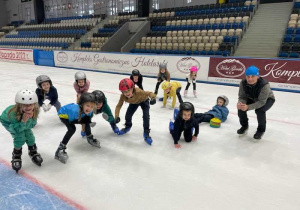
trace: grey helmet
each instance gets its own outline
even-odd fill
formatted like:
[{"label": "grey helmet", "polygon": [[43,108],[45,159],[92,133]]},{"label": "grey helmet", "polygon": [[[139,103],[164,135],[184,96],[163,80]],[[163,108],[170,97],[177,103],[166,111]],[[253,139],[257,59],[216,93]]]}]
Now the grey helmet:
[{"label": "grey helmet", "polygon": [[41,75],[36,78],[36,83],[38,87],[38,88],[42,88],[41,85],[43,82],[49,82],[50,84],[50,86],[52,86],[52,82],[49,76],[45,75]]},{"label": "grey helmet", "polygon": [[221,96],[217,96],[219,97],[216,99],[221,98],[225,101],[224,104],[225,108],[229,103],[229,99],[224,95],[219,95]]},{"label": "grey helmet", "polygon": [[159,69],[164,69],[162,68],[167,69],[167,64],[164,63],[160,63],[159,65]]},{"label": "grey helmet", "polygon": [[86,80],[86,76],[84,72],[82,71],[80,71],[75,74],[75,79],[76,81],[81,80]]}]

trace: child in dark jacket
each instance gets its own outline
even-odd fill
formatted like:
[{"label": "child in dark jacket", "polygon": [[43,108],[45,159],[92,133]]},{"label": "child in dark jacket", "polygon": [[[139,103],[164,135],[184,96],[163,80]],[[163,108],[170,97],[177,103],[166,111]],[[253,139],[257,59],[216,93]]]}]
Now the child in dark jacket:
[{"label": "child in dark jacket", "polygon": [[[176,108],[174,111],[174,117],[175,121],[173,124],[172,120],[169,125],[170,132],[173,138],[174,142],[175,148],[181,148],[181,146],[178,142],[181,136],[182,132],[184,133],[184,138],[186,142],[197,141],[197,137],[199,132],[199,125],[194,117],[194,107],[192,103],[188,102],[184,102],[180,104],[179,111]],[[195,130],[194,134],[193,135],[194,128]]]},{"label": "child in dark jacket", "polygon": [[160,64],[159,65],[159,72],[157,78],[157,82],[154,93],[155,94],[157,95],[158,93],[158,89],[160,85],[163,81],[167,81],[170,82],[170,74],[167,68],[167,64],[162,63]]},{"label": "child in dark jacket", "polygon": [[[45,113],[46,112],[50,110],[52,106],[55,106],[57,113],[61,107],[61,105],[59,101],[58,100],[58,95],[57,90],[53,85],[51,79],[46,75],[41,75],[36,78],[36,83],[38,87],[36,90],[36,93],[38,97],[38,101],[40,108],[41,106]],[[44,103],[47,99],[51,102],[48,104]]]},{"label": "child in dark jacket", "polygon": [[35,141],[35,137],[31,129],[37,124],[37,118],[39,113],[38,100],[36,95],[33,91],[24,89],[26,90],[21,90],[16,94],[15,101],[17,103],[6,108],[0,117],[0,121],[7,131],[9,131],[13,138],[14,150],[13,148],[12,159],[11,164],[13,169],[17,172],[21,169],[22,165],[22,158],[21,160],[22,152],[22,146],[26,143],[28,146],[28,153],[31,159],[36,165],[41,166],[43,160],[41,156],[37,151],[37,147]]},{"label": "child in dark jacket", "polygon": [[111,126],[113,131],[117,134],[119,133],[119,129],[116,124],[114,118],[114,117],[109,106],[107,102],[107,98],[106,98],[104,93],[103,92],[99,90],[96,90],[92,92],[95,95],[96,99],[96,110],[95,114],[99,114],[102,113],[103,118],[110,123]]},{"label": "child in dark jacket", "polygon": [[141,89],[143,90],[142,81],[143,83],[143,77],[140,73],[139,70],[135,69],[132,71],[132,76],[131,74],[130,78],[134,83],[136,85]]},{"label": "child in dark jacket", "polygon": [[229,112],[227,106],[229,102],[228,98],[224,95],[220,95],[222,96],[218,96],[217,100],[217,104],[209,111],[205,113],[197,113],[196,112],[195,117],[198,122],[198,123],[205,122],[211,122],[209,121],[213,118],[217,118],[221,120],[221,122],[225,122],[227,119]]},{"label": "child in dark jacket", "polygon": [[61,120],[66,126],[68,130],[65,135],[57,150],[55,154],[55,159],[56,159],[63,163],[66,163],[68,156],[66,152],[66,146],[76,130],[75,124],[85,125],[86,132],[87,138],[87,142],[93,146],[100,148],[100,143],[96,138],[95,140],[91,132],[90,123],[93,116],[93,111],[96,105],[95,100],[95,95],[91,93],[85,93],[81,94],[78,104],[71,103],[64,106],[59,110],[58,114]]}]

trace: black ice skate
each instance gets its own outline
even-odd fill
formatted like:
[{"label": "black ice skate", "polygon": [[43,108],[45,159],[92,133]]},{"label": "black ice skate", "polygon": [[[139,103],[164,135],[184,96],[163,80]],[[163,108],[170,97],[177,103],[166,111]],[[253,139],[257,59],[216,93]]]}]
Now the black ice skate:
[{"label": "black ice skate", "polygon": [[100,143],[98,140],[93,138],[93,135],[89,135],[88,137],[87,135],[87,140],[90,145],[91,143],[91,145],[96,147],[101,148]]},{"label": "black ice skate", "polygon": [[33,146],[28,146],[28,150],[29,150],[28,152],[29,156],[31,159],[33,163],[39,166],[41,166],[41,164],[43,161],[43,160],[40,154],[38,153],[37,152],[37,147],[35,143]]},{"label": "black ice skate", "polygon": [[239,134],[239,136],[243,136],[247,134],[248,128],[248,126],[242,126],[238,131],[237,129],[237,134]]},{"label": "black ice skate", "polygon": [[66,146],[62,143],[61,142],[55,154],[55,159],[56,159],[65,164],[67,162],[68,158],[67,152],[64,150],[66,150]]},{"label": "black ice skate", "polygon": [[264,134],[264,132],[258,131],[257,130],[253,137],[255,140],[256,141],[261,139]]},{"label": "black ice skate", "polygon": [[18,149],[14,148],[12,155],[12,159],[11,163],[12,165],[12,169],[16,171],[17,174],[19,170],[20,170],[22,166],[21,154],[22,156],[22,148]]}]

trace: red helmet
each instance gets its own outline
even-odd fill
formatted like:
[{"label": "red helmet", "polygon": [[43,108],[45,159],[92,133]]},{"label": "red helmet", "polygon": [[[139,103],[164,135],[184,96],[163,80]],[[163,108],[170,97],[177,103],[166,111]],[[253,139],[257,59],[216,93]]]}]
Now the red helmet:
[{"label": "red helmet", "polygon": [[134,84],[132,80],[127,78],[123,79],[122,79],[119,84],[119,90],[121,91],[125,91],[129,89],[134,88]]}]

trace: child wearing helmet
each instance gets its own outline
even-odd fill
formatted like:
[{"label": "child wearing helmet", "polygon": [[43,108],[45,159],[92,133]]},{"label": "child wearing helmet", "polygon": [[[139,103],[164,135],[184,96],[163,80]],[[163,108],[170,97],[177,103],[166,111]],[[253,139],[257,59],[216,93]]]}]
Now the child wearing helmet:
[{"label": "child wearing helmet", "polygon": [[75,74],[75,83],[74,81],[73,86],[75,90],[77,93],[77,104],[79,101],[79,99],[82,93],[87,92],[88,92],[90,86],[90,82],[86,77],[85,73],[82,71],[80,71]]},{"label": "child wearing helmet", "polygon": [[132,71],[131,77],[130,75],[130,78],[134,83],[136,85],[141,89],[143,90],[142,81],[143,83],[143,77],[140,73],[139,70],[135,69]]},{"label": "child wearing helmet", "polygon": [[195,115],[194,115],[198,123],[205,122],[210,122],[210,120],[214,118],[217,118],[222,121],[220,122],[225,122],[227,119],[229,112],[229,111],[227,107],[229,100],[225,95],[219,95],[217,99],[216,104],[212,109],[205,113],[195,113]]},{"label": "child wearing helmet", "polygon": [[95,95],[91,93],[86,92],[81,94],[78,104],[71,103],[64,106],[59,110],[58,115],[60,119],[66,126],[68,130],[60,143],[58,148],[55,154],[55,159],[56,159],[63,163],[66,163],[68,156],[66,152],[66,146],[76,130],[75,124],[80,124],[85,125],[85,130],[87,137],[87,142],[93,146],[100,148],[100,143],[96,138],[95,140],[91,132],[90,123],[93,116],[93,111],[96,106],[95,100]]},{"label": "child wearing helmet", "polygon": [[177,142],[181,139],[180,138],[183,131],[185,141],[189,143],[189,142],[193,141],[197,141],[197,137],[199,132],[199,125],[194,117],[194,107],[192,103],[188,102],[184,102],[180,104],[179,110],[177,109],[174,110],[174,123],[171,121],[169,125],[170,134],[172,135],[174,142],[175,149],[176,148],[181,148],[181,145]]},{"label": "child wearing helmet", "polygon": [[[41,75],[36,78],[36,83],[38,88],[36,89],[36,93],[38,97],[38,103],[41,108],[46,112],[50,110],[52,106],[55,106],[57,113],[61,107],[61,105],[59,101],[58,100],[58,95],[57,90],[53,85],[51,79],[46,75]],[[51,102],[48,104],[44,103],[47,99]]]},{"label": "child wearing helmet", "polygon": [[[119,84],[119,89],[122,93],[120,97],[119,101],[115,109],[115,122],[118,123],[120,122],[120,116],[119,118],[120,110],[124,102],[130,103],[129,104],[129,105],[126,112],[125,119],[125,128],[124,128],[119,131],[118,135],[122,135],[130,131],[130,130],[132,126],[132,117],[134,113],[135,113],[139,106],[142,108],[143,112],[143,116],[144,138],[145,142],[150,145],[152,144],[152,138],[149,136],[150,132],[150,117],[149,112],[150,106],[155,104],[156,102],[156,96],[154,93],[136,88],[132,80],[128,79],[122,79]],[[149,104],[149,97],[150,99],[150,105]]]},{"label": "child wearing helmet", "polygon": [[26,143],[28,147],[28,153],[31,159],[36,165],[40,166],[43,161],[42,157],[37,151],[37,147],[35,141],[35,137],[31,129],[37,124],[37,119],[39,112],[38,100],[37,96],[34,91],[29,90],[25,89],[17,92],[15,99],[15,105],[10,106],[5,109],[0,117],[0,121],[7,131],[9,131],[13,138],[14,150],[13,148],[12,159],[11,164],[13,169],[17,172],[21,169],[22,165],[22,158],[21,160],[22,152],[22,146]]},{"label": "child wearing helmet", "polygon": [[197,73],[199,69],[198,70],[197,66],[192,66],[190,69],[190,73],[186,75],[186,79],[187,83],[184,93],[184,97],[186,97],[188,92],[189,87],[192,82],[193,85],[193,92],[195,97],[197,97],[196,87],[196,83]]},{"label": "child wearing helmet", "polygon": [[114,132],[114,133],[118,134],[119,133],[119,129],[116,124],[114,119],[115,119],[108,104],[107,99],[102,91],[98,90],[96,90],[92,92],[95,96],[96,100],[96,109],[95,114],[99,114],[102,113],[103,118],[110,123],[111,127]]},{"label": "child wearing helmet", "polygon": [[167,64],[162,63],[160,64],[159,65],[159,71],[157,79],[157,82],[154,94],[156,94],[157,96],[159,86],[163,81],[167,81],[170,82],[170,74],[168,70],[167,69]]},{"label": "child wearing helmet", "polygon": [[174,109],[176,102],[176,97],[177,95],[180,105],[183,101],[180,93],[181,89],[181,83],[176,81],[172,82],[164,81],[162,85],[162,89],[164,90],[163,104],[162,108],[164,108],[166,107],[167,97],[171,97],[173,98],[172,103],[172,107],[171,105],[170,109]]}]

